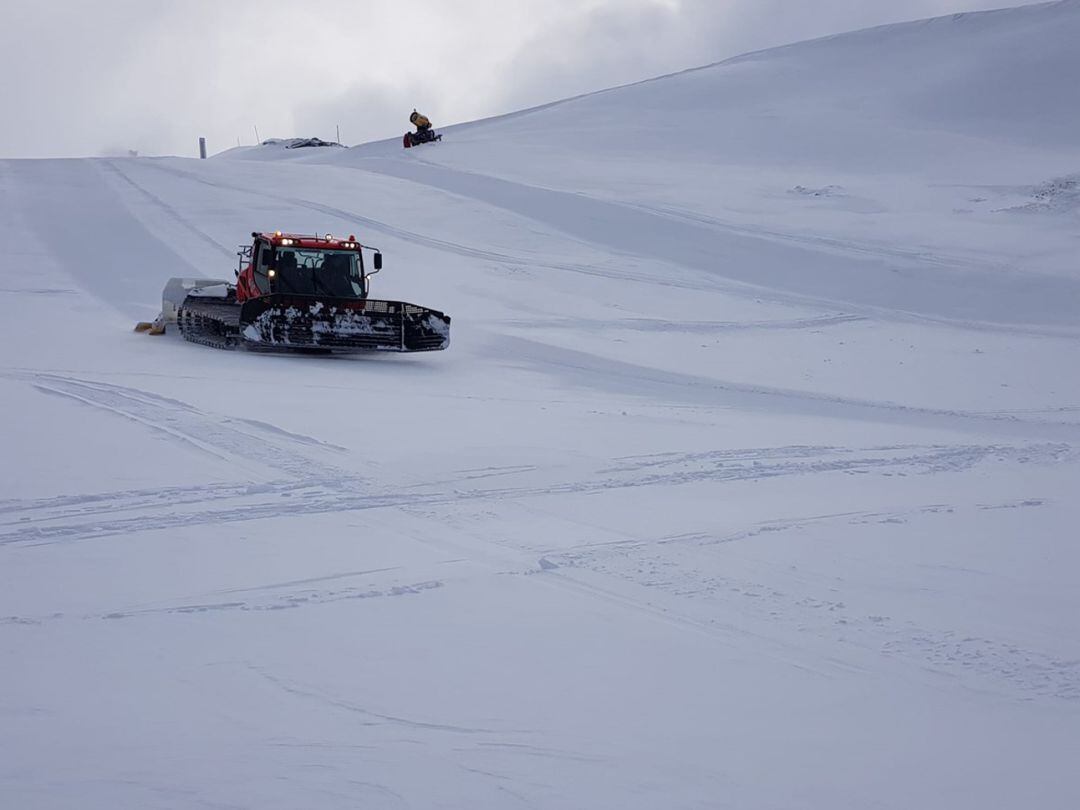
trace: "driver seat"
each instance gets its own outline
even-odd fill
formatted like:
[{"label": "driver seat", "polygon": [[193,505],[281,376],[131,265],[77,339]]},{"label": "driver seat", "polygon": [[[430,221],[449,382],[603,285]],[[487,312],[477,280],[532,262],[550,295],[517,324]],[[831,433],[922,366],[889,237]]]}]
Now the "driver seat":
[{"label": "driver seat", "polygon": [[276,270],[279,290],[281,292],[289,292],[302,295],[305,291],[300,275],[295,254],[290,251],[284,251],[279,254]]}]

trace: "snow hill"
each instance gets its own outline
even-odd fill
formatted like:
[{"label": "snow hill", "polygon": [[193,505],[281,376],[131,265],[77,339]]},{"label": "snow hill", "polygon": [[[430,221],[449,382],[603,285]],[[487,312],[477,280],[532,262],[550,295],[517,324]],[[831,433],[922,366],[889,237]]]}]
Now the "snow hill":
[{"label": "snow hill", "polygon": [[[690,807],[1074,808],[1080,803],[1075,766],[1080,710],[1080,597],[1075,587],[1080,471],[1080,97],[1080,2],[1070,1],[879,28],[771,50],[683,73],[445,130],[443,143],[404,151],[397,140],[342,149],[239,148],[213,158],[0,161],[0,210],[8,236],[0,267],[0,440],[0,805],[23,808]],[[354,233],[387,257],[372,294],[436,307],[454,316],[450,351],[423,356],[339,358],[232,353],[130,332],[134,319],[152,316],[168,276],[229,276],[251,230]]]}]

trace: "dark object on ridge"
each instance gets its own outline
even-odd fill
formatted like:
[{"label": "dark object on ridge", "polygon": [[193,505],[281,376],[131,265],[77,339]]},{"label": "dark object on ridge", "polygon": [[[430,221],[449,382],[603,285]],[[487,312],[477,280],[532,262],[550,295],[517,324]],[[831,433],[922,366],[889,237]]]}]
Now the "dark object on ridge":
[{"label": "dark object on ridge", "polygon": [[427,117],[419,113],[414,109],[409,118],[410,122],[415,125],[417,129],[415,133],[407,132],[403,137],[403,148],[410,148],[422,144],[441,140],[441,134],[437,134],[433,131],[431,122]]},{"label": "dark object on ridge", "polygon": [[342,144],[335,142],[328,142],[316,137],[311,138],[297,138],[288,143],[285,148],[292,149],[310,147],[341,147]]}]

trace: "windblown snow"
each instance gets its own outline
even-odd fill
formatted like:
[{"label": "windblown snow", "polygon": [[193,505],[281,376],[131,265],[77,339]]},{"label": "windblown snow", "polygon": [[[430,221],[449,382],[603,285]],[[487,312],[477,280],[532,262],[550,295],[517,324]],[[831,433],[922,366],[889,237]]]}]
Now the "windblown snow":
[{"label": "windblown snow", "polygon": [[[403,151],[398,140],[344,149],[239,148],[212,159],[0,160],[0,208],[6,236],[0,264],[0,439],[0,806],[15,808],[937,808],[1080,807],[1080,592],[1077,588],[1080,463],[1080,2],[1070,1],[879,28],[749,55],[712,66],[446,130],[442,143]],[[432,354],[341,358],[230,352],[130,332],[135,320],[153,317],[169,276],[227,278],[254,229],[354,234],[387,258],[371,294],[452,314],[452,348]]]}]

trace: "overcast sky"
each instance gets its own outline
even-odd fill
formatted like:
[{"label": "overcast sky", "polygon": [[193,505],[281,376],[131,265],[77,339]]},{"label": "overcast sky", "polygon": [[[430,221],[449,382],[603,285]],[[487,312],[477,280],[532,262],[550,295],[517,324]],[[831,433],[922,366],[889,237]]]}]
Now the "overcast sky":
[{"label": "overcast sky", "polygon": [[78,156],[127,153],[195,155],[198,135],[207,136],[211,152],[255,141],[255,127],[262,138],[301,135],[334,139],[337,125],[346,144],[399,135],[409,127],[407,117],[415,105],[440,125],[469,120],[716,61],[752,50],[887,22],[1028,3],[1017,0],[394,0],[0,0],[0,157]]}]

